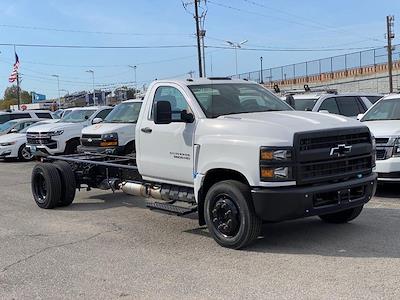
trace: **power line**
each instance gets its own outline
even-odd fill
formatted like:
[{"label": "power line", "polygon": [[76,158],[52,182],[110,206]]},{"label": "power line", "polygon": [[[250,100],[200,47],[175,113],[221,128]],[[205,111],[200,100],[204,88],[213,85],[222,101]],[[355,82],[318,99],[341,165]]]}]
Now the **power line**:
[{"label": "power line", "polygon": [[66,48],[89,49],[163,49],[186,48],[190,48],[197,47],[194,45],[162,45],[146,46],[148,45],[140,46],[104,46],[82,45],[68,45],[34,44],[12,43],[0,43],[0,46],[32,47],[43,48]]},{"label": "power line", "polygon": [[143,33],[123,32],[119,32],[97,31],[88,31],[84,30],[66,29],[46,27],[30,26],[22,25],[4,24],[0,24],[0,27],[9,28],[29,30],[48,31],[60,32],[73,33],[98,34],[109,35],[122,35],[145,36],[167,36],[165,35],[172,36],[182,36],[193,37],[193,35],[192,34],[170,33]]},{"label": "power line", "polygon": [[[341,51],[362,50],[371,50],[375,48],[373,47],[361,47],[339,48],[277,48],[271,47],[255,48],[243,47],[238,49],[240,51],[251,51],[272,52],[320,52]],[[221,49],[227,49],[231,50],[232,48],[233,47],[221,46],[205,46],[206,48]]]},{"label": "power line", "polygon": [[[270,18],[272,18],[283,21],[283,22],[290,23],[298,25],[305,27],[310,27],[318,29],[322,29],[327,30],[327,29],[332,30],[339,32],[337,29],[320,23],[315,22],[307,23],[291,20],[293,19],[288,19],[276,16],[276,14],[268,15],[261,13],[247,10],[229,5],[220,3],[218,2],[208,0],[209,3],[222,7],[237,11],[260,16]],[[269,7],[251,0],[242,0],[244,1],[257,6],[267,8],[269,9]],[[367,38],[370,40],[381,42],[383,41],[375,38]],[[287,14],[293,16],[294,16],[298,19],[299,18],[305,19],[304,18],[285,12]],[[355,34],[349,33],[354,36]],[[279,10],[283,12],[285,11],[281,10]],[[272,9],[276,10],[275,8]]]}]

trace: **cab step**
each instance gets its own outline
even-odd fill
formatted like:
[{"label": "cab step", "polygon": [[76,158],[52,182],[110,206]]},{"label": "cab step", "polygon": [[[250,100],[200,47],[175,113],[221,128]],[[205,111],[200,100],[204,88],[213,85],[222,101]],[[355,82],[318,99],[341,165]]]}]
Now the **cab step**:
[{"label": "cab step", "polygon": [[146,204],[147,207],[152,210],[158,210],[172,213],[178,216],[181,216],[196,212],[197,210],[197,206],[187,207],[180,206],[169,203],[155,202],[151,202]]}]

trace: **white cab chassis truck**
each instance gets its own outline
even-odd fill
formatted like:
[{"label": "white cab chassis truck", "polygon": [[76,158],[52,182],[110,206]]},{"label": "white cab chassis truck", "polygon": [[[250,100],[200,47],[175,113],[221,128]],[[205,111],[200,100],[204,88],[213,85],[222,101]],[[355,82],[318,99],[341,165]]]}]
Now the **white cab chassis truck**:
[{"label": "white cab chassis truck", "polygon": [[136,196],[147,198],[147,206],[151,209],[182,215],[198,212],[199,224],[206,224],[212,237],[222,246],[237,249],[247,246],[260,235],[262,222],[275,222],[305,217],[318,216],[324,221],[334,223],[345,223],[356,218],[374,194],[376,186],[374,139],[367,127],[354,120],[340,116],[320,113],[295,111],[263,87],[255,83],[227,78],[210,78],[206,79],[166,80],[152,82],[143,101],[136,128],[136,158],[91,153],[44,157],[43,162],[35,166],[32,173],[32,192],[38,206],[46,209],[70,205],[74,199],[76,189],[81,187],[117,190]]}]

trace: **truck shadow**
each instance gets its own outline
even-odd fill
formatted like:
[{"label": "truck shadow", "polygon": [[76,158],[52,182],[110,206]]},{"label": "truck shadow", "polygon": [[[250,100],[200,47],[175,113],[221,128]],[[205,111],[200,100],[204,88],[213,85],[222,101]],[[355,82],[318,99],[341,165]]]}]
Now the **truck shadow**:
[{"label": "truck shadow", "polygon": [[142,198],[136,197],[119,192],[113,193],[105,190],[104,194],[97,193],[86,198],[81,201],[79,200],[74,201],[70,206],[65,207],[57,208],[58,210],[79,211],[89,211],[104,210],[119,207],[131,207],[146,208],[146,203]]},{"label": "truck shadow", "polygon": [[[279,223],[264,224],[262,234],[254,244],[240,251],[244,251],[277,254],[321,255],[322,256],[364,258],[362,257],[387,258],[400,258],[400,235],[398,231],[400,224],[400,209],[374,208],[365,208],[361,216],[351,223],[345,224],[326,224],[316,217]],[[206,228],[202,227],[190,230],[184,232],[211,237]]]},{"label": "truck shadow", "polygon": [[400,189],[399,191],[400,182],[398,183],[382,183],[378,184],[377,190],[375,195],[376,197],[389,198],[399,198],[399,202],[400,200]]}]

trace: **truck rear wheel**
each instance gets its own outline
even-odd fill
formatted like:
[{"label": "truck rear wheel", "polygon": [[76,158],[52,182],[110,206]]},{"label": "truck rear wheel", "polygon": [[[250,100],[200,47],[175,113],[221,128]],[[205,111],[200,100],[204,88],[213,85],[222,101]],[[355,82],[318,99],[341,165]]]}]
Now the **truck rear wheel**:
[{"label": "truck rear wheel", "polygon": [[238,181],[232,180],[227,180],[216,183],[212,186],[207,193],[204,206],[204,214],[207,225],[211,235],[217,243],[224,247],[235,249],[239,249],[248,245],[257,238],[261,231],[262,221],[255,213],[253,205],[251,201],[251,194],[248,186]]},{"label": "truck rear wheel", "polygon": [[362,211],[363,207],[363,206],[364,205],[349,209],[335,213],[322,215],[318,216],[324,221],[330,223],[334,223],[338,224],[342,223],[346,223],[354,219],[359,216]]},{"label": "truck rear wheel", "polygon": [[60,202],[59,200],[58,206],[69,206],[73,201],[75,197],[76,191],[76,182],[74,173],[71,167],[67,162],[63,161],[56,161],[52,164],[54,164],[58,170],[61,181],[61,188],[62,192]]},{"label": "truck rear wheel", "polygon": [[41,208],[47,209],[51,209],[57,206],[61,198],[61,181],[58,170],[55,165],[48,163],[40,163],[33,168],[31,180],[31,186],[34,199],[37,205]]}]

